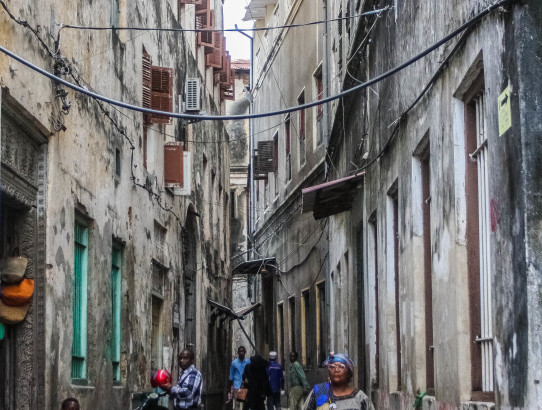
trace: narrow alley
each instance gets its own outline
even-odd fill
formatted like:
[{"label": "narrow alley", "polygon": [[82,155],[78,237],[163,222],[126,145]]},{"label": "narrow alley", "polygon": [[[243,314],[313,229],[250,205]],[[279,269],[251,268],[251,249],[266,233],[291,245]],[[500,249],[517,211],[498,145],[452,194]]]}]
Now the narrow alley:
[{"label": "narrow alley", "polygon": [[406,409],[441,410],[542,409],[542,167],[542,62],[542,3],[538,0],[403,1],[397,0],[84,0],[0,0],[0,410],[61,409],[357,410]]}]

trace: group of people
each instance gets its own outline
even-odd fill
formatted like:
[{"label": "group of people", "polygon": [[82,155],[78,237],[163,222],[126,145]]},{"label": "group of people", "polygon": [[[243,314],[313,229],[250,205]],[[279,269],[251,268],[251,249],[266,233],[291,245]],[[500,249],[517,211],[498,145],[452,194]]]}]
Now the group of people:
[{"label": "group of people", "polygon": [[[328,380],[311,388],[301,365],[298,361],[298,352],[292,351],[290,357],[288,410],[322,410],[337,409],[374,410],[372,403],[362,390],[354,388],[351,383],[354,375],[354,364],[346,355],[331,353],[323,365],[328,367]],[[238,357],[231,362],[229,378],[229,400],[234,402],[234,410],[264,410],[267,402],[267,410],[281,410],[281,396],[285,395],[283,369],[278,361],[276,352],[270,352],[268,361],[257,353],[248,360],[245,347],[240,346],[237,351]],[[177,383],[168,382],[161,385],[161,389],[169,394],[175,410],[196,409],[200,407],[203,384],[202,374],[194,366],[195,355],[191,349],[185,349],[178,356],[178,363],[181,370]],[[68,398],[62,404],[62,410],[79,410],[79,402],[74,398]]]},{"label": "group of people", "polygon": [[[364,392],[352,386],[351,382],[354,375],[354,364],[346,355],[331,353],[323,365],[328,368],[328,380],[311,388],[307,380],[296,351],[291,351],[290,356],[289,384],[290,388],[288,400],[289,410],[318,410],[339,409],[374,410],[373,404]],[[233,400],[235,410],[264,410],[267,402],[267,410],[281,410],[281,396],[285,394],[283,368],[277,360],[277,352],[270,352],[268,361],[256,354],[250,358],[246,358],[246,349],[242,345],[238,349],[238,358],[233,360],[230,367],[229,384],[230,389],[229,400]]]}]

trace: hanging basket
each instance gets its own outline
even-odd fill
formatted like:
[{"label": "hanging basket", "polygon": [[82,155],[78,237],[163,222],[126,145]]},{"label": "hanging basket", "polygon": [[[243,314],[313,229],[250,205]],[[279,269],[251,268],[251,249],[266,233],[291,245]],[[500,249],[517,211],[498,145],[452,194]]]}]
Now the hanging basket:
[{"label": "hanging basket", "polygon": [[24,257],[18,256],[10,257],[3,259],[0,263],[1,279],[2,283],[8,284],[19,283],[23,278],[27,267],[28,259]]},{"label": "hanging basket", "polygon": [[0,300],[0,323],[8,325],[12,325],[20,323],[24,320],[30,306],[30,302],[24,305],[15,307],[7,305]]}]

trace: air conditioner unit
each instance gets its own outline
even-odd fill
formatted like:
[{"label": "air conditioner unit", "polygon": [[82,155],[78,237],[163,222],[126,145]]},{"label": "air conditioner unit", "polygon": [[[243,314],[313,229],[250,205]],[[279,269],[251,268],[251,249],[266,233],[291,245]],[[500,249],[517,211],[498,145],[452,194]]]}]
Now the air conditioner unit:
[{"label": "air conditioner unit", "polygon": [[186,80],[186,111],[200,111],[201,109],[200,88],[201,84],[199,78],[190,78]]}]

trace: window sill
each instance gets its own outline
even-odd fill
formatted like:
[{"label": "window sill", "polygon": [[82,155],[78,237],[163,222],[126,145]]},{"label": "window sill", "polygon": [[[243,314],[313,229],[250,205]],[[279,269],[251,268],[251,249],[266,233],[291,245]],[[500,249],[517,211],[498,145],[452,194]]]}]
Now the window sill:
[{"label": "window sill", "polygon": [[77,389],[94,390],[95,388],[95,386],[89,384],[89,383],[88,379],[72,379],[71,382],[73,388]]}]

